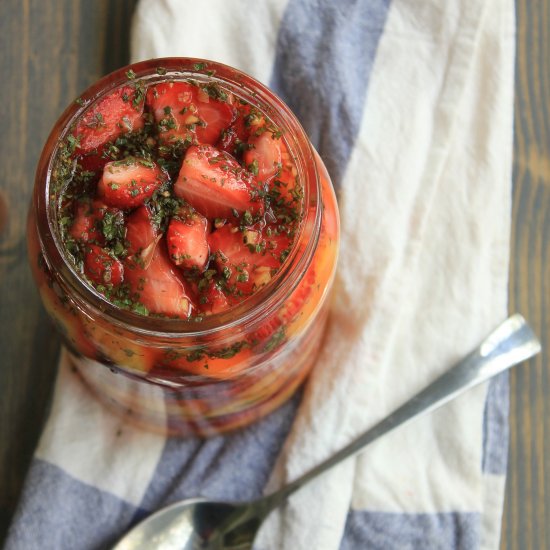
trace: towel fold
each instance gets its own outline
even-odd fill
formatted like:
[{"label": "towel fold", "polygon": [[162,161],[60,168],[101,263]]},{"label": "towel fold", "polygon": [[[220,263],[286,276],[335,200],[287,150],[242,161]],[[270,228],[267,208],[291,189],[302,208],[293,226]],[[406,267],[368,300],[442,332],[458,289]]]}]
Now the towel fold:
[{"label": "towel fold", "polygon": [[[297,0],[256,2],[140,0],[133,22],[132,61],[163,56],[203,57],[235,66],[271,86],[294,110],[329,169],[337,191],[342,223],[341,253],[328,329],[319,360],[302,393],[264,420],[239,432],[206,440],[162,438],[123,424],[87,395],[63,355],[51,415],[39,445],[7,543],[7,549],[93,549],[107,546],[146,514],[180,498],[200,496],[235,500],[253,498],[293,479],[341,447],[392,410],[477,345],[483,336],[506,316],[510,221],[514,45],[514,8],[512,0],[459,0],[415,2],[411,0]],[[438,548],[453,549],[498,548],[507,455],[507,378],[503,375],[488,385],[472,390],[449,405],[394,432],[309,485],[268,518],[255,546],[259,550]]]}]

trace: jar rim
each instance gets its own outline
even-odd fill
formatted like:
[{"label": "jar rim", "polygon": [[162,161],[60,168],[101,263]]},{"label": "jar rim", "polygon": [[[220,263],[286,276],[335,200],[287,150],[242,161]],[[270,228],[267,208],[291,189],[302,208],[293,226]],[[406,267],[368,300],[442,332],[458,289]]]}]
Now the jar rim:
[{"label": "jar rim", "polygon": [[[320,180],[314,151],[303,128],[288,106],[271,90],[249,75],[227,65],[199,58],[171,57],[152,59],[125,66],[99,79],[79,96],[79,101],[69,105],[54,125],[43,149],[36,171],[33,204],[41,247],[47,262],[55,265],[57,273],[68,289],[77,306],[108,318],[109,322],[124,330],[144,335],[167,339],[188,336],[193,338],[212,334],[238,326],[244,328],[258,322],[279,308],[299,284],[313,258],[319,239],[322,209]],[[217,82],[247,100],[265,114],[283,130],[284,138],[296,164],[304,192],[303,215],[291,250],[281,267],[270,281],[251,296],[224,311],[204,316],[199,323],[197,318],[185,319],[140,315],[112,304],[80,276],[66,255],[56,227],[55,211],[50,195],[53,167],[58,150],[77,119],[94,103],[109,92],[132,81],[143,80],[148,83],[188,78]],[[128,74],[130,68],[133,72],[130,81]]]}]

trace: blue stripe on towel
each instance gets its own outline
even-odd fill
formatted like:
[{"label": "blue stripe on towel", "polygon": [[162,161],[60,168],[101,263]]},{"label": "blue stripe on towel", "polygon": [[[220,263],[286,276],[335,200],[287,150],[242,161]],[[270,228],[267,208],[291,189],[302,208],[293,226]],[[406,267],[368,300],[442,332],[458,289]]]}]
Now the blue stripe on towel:
[{"label": "blue stripe on towel", "polygon": [[365,547],[371,550],[472,550],[479,547],[481,515],[474,513],[397,514],[374,512],[351,511],[348,516],[345,531],[340,550],[357,550]]},{"label": "blue stripe on towel", "polygon": [[379,40],[382,34],[389,6],[391,0],[342,0],[338,2],[327,0],[290,0],[283,17],[278,39],[275,63],[270,85],[284,100],[296,114],[325,163],[336,189],[340,186],[360,127],[368,84]]},{"label": "blue stripe on towel", "polygon": [[508,447],[508,436],[509,428],[508,424],[509,404],[509,378],[508,373],[504,373],[490,381],[485,406],[483,424],[483,446],[482,469],[484,473],[499,475],[505,475],[507,467]]},{"label": "blue stripe on towel", "polygon": [[275,412],[258,422],[242,430],[226,435],[203,440],[196,438],[179,439],[175,438],[168,439],[149,487],[141,504],[143,508],[153,510],[161,506],[184,498],[202,496],[218,499],[237,500],[251,499],[260,496],[269,476],[279,452],[292,424],[300,398],[300,393]]},{"label": "blue stripe on towel", "polygon": [[76,479],[57,466],[39,459],[34,459],[27,477],[23,494],[5,546],[5,550],[57,550],[106,548],[112,546],[121,534],[127,530],[136,518],[142,515],[136,507],[112,495]]}]

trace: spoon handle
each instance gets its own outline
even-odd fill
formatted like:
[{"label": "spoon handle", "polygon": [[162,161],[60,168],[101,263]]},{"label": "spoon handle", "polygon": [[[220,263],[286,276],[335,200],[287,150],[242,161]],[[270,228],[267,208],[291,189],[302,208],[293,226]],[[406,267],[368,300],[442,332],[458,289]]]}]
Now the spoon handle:
[{"label": "spoon handle", "polygon": [[266,514],[308,482],[345,459],[357,453],[376,439],[420,415],[436,409],[465,391],[479,384],[517,364],[535,355],[542,349],[535,335],[522,316],[514,313],[488,336],[477,349],[397,409],[337,453],[278,491],[266,497],[264,501]]}]

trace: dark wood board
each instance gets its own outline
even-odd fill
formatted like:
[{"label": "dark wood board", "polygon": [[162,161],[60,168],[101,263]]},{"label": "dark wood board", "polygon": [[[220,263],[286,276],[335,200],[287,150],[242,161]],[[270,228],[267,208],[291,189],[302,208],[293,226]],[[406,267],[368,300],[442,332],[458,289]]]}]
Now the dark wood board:
[{"label": "dark wood board", "polygon": [[0,139],[0,268],[0,456],[0,542],[4,537],[21,489],[22,483],[46,416],[51,396],[59,348],[59,340],[41,305],[31,277],[26,256],[26,215],[33,185],[34,172],[41,149],[54,122],[69,103],[99,77],[127,63],[129,58],[129,34],[135,0],[98,0],[94,1],[52,0],[3,0],[0,4],[0,72],[2,76],[0,107],[1,134]]}]

